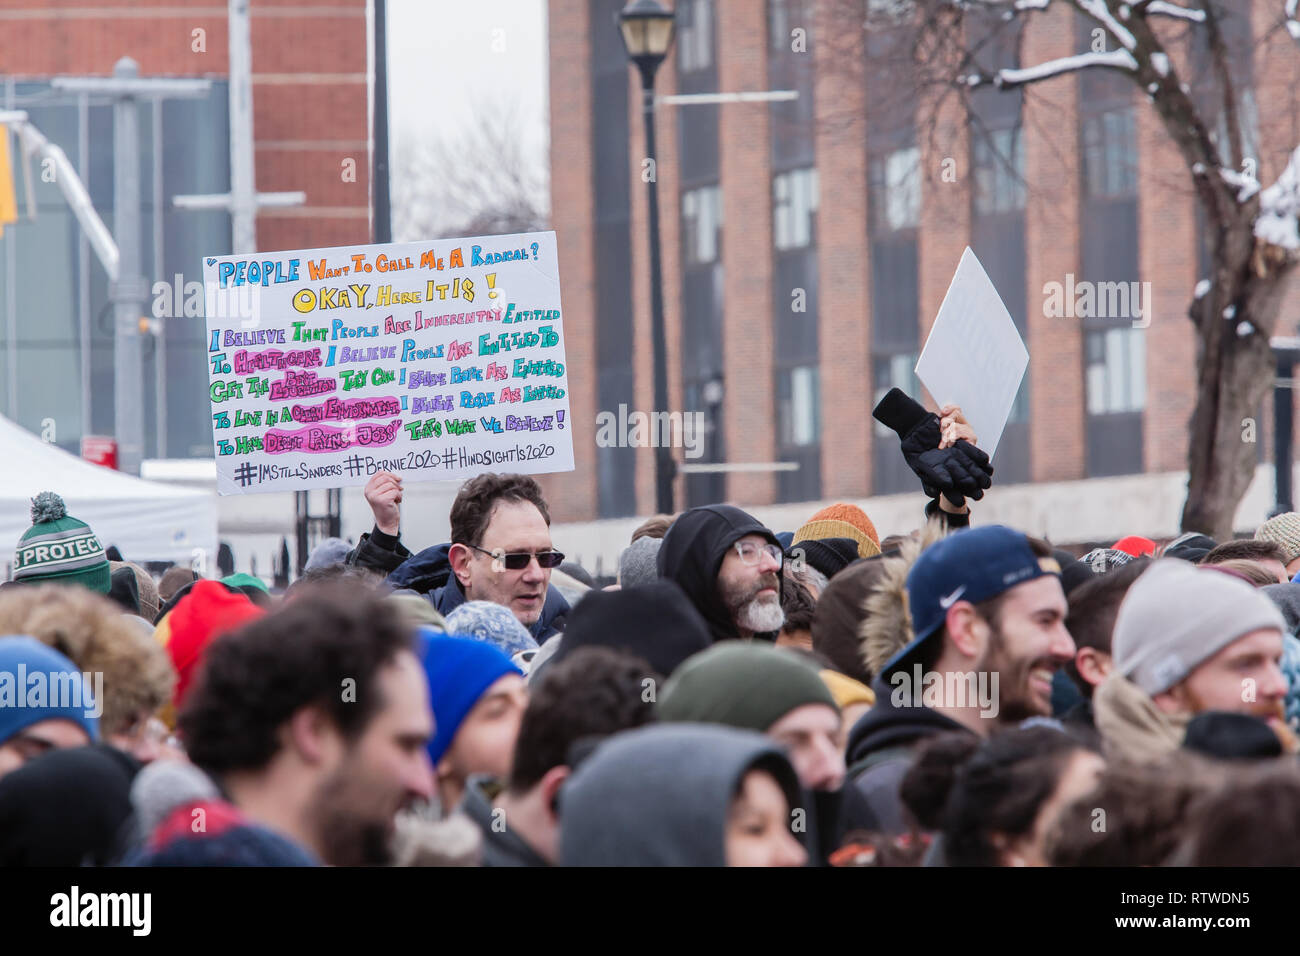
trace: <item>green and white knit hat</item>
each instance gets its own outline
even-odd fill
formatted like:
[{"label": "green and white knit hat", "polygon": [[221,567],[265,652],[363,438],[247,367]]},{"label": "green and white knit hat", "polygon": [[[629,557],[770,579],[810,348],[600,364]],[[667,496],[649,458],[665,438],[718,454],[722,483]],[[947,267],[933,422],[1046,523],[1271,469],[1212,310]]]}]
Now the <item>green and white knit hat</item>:
[{"label": "green and white knit hat", "polygon": [[111,586],[110,568],[104,549],[96,535],[85,523],[67,515],[65,504],[59,496],[51,492],[42,492],[32,499],[32,527],[20,538],[15,555],[14,580],[29,583],[79,584],[91,590],[107,594]]}]

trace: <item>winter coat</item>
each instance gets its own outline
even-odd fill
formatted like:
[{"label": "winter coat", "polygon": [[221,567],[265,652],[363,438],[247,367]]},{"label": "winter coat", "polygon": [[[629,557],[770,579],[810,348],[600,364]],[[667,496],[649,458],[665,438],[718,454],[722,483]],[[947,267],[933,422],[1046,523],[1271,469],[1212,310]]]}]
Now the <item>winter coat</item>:
[{"label": "winter coat", "polygon": [[942,733],[972,731],[936,710],[922,706],[894,706],[890,686],[879,680],[874,686],[878,702],[855,725],[850,734],[846,758],[850,780],[845,786],[854,786],[864,798],[874,819],[873,829],[890,834],[906,832],[909,826],[899,792],[901,782],[911,764],[915,746],[924,739]]},{"label": "winter coat", "polygon": [[1183,742],[1190,716],[1169,714],[1161,710],[1147,693],[1117,672],[1113,672],[1094,690],[1093,703],[1095,724],[1102,738],[1106,756],[1143,763],[1159,759],[1180,748]]},{"label": "winter coat", "polygon": [[477,826],[482,835],[482,867],[542,867],[551,865],[524,840],[510,829],[503,815],[494,812],[494,799],[500,790],[500,784],[485,775],[473,775],[467,781],[466,790],[458,810]]}]

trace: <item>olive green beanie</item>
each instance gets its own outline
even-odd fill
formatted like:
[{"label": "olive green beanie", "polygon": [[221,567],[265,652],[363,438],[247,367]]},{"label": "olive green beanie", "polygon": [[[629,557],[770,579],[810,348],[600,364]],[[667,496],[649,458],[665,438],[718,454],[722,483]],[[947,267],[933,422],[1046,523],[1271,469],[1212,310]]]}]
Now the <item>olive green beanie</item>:
[{"label": "olive green beanie", "polygon": [[835,700],[814,666],[805,662],[793,653],[766,643],[734,641],[724,641],[690,657],[676,671],[665,687],[658,704],[658,715],[662,721],[713,723],[765,732],[773,724],[795,708],[809,704],[824,704],[839,713]]}]

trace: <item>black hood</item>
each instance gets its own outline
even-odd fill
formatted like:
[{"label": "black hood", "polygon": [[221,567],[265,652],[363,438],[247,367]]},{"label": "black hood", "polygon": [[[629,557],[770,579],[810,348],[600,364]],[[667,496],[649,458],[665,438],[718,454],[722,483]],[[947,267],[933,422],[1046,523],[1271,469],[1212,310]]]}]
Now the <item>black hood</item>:
[{"label": "black hood", "polygon": [[780,548],[776,535],[755,518],[739,508],[727,505],[709,505],[688,510],[675,520],[664,538],[657,556],[657,565],[660,577],[676,581],[706,621],[714,641],[739,638],[734,623],[718,592],[717,575],[727,551],[738,539],[756,533]]},{"label": "black hood", "polygon": [[692,602],[674,581],[657,580],[650,583],[613,591],[591,590],[572,611],[559,646],[550,663],[557,663],[584,646],[606,646],[627,651],[643,659],[661,676],[668,677],[687,658],[709,647],[712,642],[710,630]]},{"label": "black hood", "polygon": [[846,761],[850,766],[877,751],[891,747],[908,745],[923,738],[947,732],[971,732],[968,728],[935,710],[924,706],[895,706],[892,699],[894,688],[878,679],[873,685],[877,700],[871,709],[859,719],[850,732],[846,756]]}]

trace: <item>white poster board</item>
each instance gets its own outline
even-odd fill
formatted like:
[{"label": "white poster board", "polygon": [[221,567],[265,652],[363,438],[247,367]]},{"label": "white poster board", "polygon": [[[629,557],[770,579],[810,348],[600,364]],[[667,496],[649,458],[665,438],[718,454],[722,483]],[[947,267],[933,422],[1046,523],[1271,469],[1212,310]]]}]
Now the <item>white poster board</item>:
[{"label": "white poster board", "polygon": [[918,377],[939,405],[958,404],[976,435],[979,447],[993,458],[1030,358],[1011,316],[996,289],[971,249],[966,247],[914,370]]},{"label": "white poster board", "polygon": [[460,480],[487,471],[543,473],[574,469],[555,233],[541,233],[209,257],[204,260],[209,384],[219,494],[237,494],[362,485],[378,470],[390,471],[407,480]]}]

